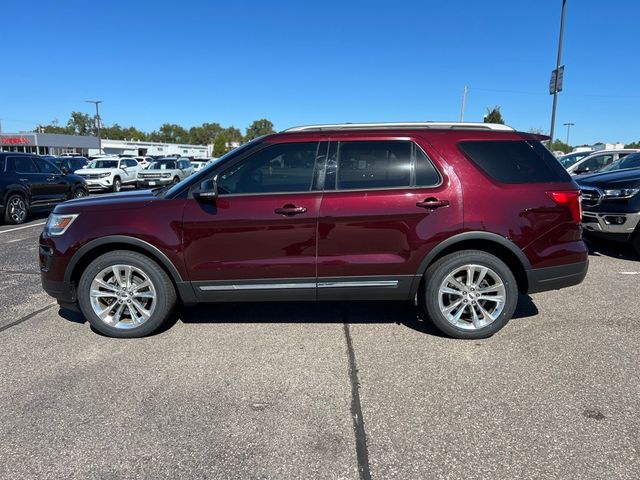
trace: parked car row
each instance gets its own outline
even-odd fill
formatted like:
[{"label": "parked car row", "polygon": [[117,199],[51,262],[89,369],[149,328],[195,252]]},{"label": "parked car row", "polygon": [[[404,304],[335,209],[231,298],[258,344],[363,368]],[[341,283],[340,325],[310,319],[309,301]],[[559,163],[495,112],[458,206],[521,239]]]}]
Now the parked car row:
[{"label": "parked car row", "polygon": [[197,168],[186,158],[172,157],[156,159],[144,157],[100,157],[90,161],[84,157],[73,155],[55,156],[40,156],[26,153],[0,152],[0,214],[6,223],[19,224],[25,222],[30,212],[50,209],[62,201],[85,196],[91,191],[106,191],[119,192],[123,186],[128,185],[138,188],[153,188],[170,184],[175,184],[191,175],[194,171],[202,169],[209,161],[202,160],[195,162]]},{"label": "parked car row", "polygon": [[630,154],[635,153],[640,151],[639,149],[616,149],[614,150],[603,150],[583,152],[575,152],[559,157],[558,159],[563,167],[572,175],[582,175],[595,173],[625,157]]}]

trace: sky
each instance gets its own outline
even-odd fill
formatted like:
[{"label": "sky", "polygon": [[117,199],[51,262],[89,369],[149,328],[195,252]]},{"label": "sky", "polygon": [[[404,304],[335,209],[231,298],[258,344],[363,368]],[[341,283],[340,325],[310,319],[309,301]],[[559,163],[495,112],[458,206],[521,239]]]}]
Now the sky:
[{"label": "sky", "polygon": [[[33,130],[37,124],[66,123],[71,111],[95,112],[85,100],[101,99],[102,122],[152,131],[164,123],[177,123],[187,128],[209,121],[244,130],[255,119],[268,118],[278,130],[301,124],[384,121],[459,121],[464,86],[469,86],[464,121],[481,121],[489,108],[499,104],[506,123],[517,129],[549,131],[553,98],[548,93],[550,74],[556,62],[562,0],[357,1],[180,1],[39,1],[3,3],[2,12],[3,67],[0,74],[0,119],[3,133]],[[638,26],[640,2],[636,0],[568,0],[562,62],[565,66],[564,90],[558,96],[556,136],[566,142],[566,122],[572,122],[569,144],[640,141],[640,66]]]}]

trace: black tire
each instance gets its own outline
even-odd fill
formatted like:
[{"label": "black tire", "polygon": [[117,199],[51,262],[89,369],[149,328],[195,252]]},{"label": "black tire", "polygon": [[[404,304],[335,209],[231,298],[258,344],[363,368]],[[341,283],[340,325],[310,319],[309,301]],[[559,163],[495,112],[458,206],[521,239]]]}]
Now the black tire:
[{"label": "black tire", "polygon": [[173,181],[173,185],[175,185],[179,183],[180,181],[179,177],[175,176],[177,177],[174,177]]},{"label": "black tire", "polygon": [[112,191],[113,192],[120,192],[122,187],[122,185],[121,181],[119,177],[115,177],[113,182]]},{"label": "black tire", "polygon": [[89,195],[89,192],[84,187],[80,186],[78,186],[73,190],[72,197],[73,199],[85,197]]},{"label": "black tire", "polygon": [[[518,297],[518,288],[513,274],[507,265],[495,256],[483,251],[473,250],[465,250],[450,254],[440,259],[428,268],[425,274],[423,295],[422,302],[428,316],[438,330],[449,336],[460,339],[480,339],[490,337],[506,325],[511,318],[517,305]],[[461,306],[464,311],[462,319],[458,320],[456,324],[464,324],[465,328],[455,325],[447,319],[441,307],[440,287],[448,276],[467,265],[476,265],[490,269],[493,273],[486,276],[484,282],[492,281],[492,274],[496,275],[504,287],[504,302],[501,310],[496,319],[484,326],[472,329],[471,308],[477,313],[480,309],[480,304],[488,310],[497,307],[497,303],[483,300],[467,300],[467,295],[482,295],[477,292],[465,291],[463,295],[443,297],[449,299],[447,306],[457,303],[458,298],[465,303]],[[461,310],[457,309],[449,312],[452,314]],[[498,285],[494,283],[483,283],[487,285]],[[470,306],[473,301],[474,307]],[[463,276],[470,276],[463,273]]]},{"label": "black tire", "polygon": [[6,201],[4,218],[6,223],[15,225],[24,223],[28,217],[29,209],[28,203],[24,196],[18,193],[13,193],[8,196]]},{"label": "black tire", "polygon": [[[83,314],[94,328],[107,336],[121,338],[135,338],[147,336],[158,330],[168,319],[176,303],[177,298],[175,289],[168,275],[157,263],[146,256],[135,252],[123,250],[118,250],[101,255],[90,263],[81,275],[77,293],[79,306]],[[128,265],[136,268],[143,272],[152,283],[155,290],[156,296],[153,301],[157,302],[149,318],[141,325],[126,329],[114,327],[102,320],[94,311],[91,301],[90,293],[93,280],[100,272],[115,265]],[[123,310],[123,317],[126,321],[126,311]]]}]

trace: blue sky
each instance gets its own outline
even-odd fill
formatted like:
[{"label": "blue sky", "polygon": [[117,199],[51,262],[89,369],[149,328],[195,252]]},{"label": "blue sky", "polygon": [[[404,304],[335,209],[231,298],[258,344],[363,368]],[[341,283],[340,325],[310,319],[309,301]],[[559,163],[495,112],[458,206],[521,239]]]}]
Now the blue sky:
[{"label": "blue sky", "polygon": [[[3,69],[0,78],[0,116],[3,132],[30,130],[38,123],[66,122],[72,110],[93,111],[85,99],[102,99],[101,114],[107,124],[133,125],[149,132],[167,121],[188,127],[208,121],[244,129],[255,119],[266,117],[279,129],[307,123],[376,121],[459,120],[463,86],[469,85],[465,121],[481,121],[487,107],[500,105],[507,123],[519,129],[549,129],[552,99],[548,94],[549,75],[555,65],[562,0],[404,1],[230,1],[135,2],[41,1],[4,3],[2,10]],[[640,140],[640,72],[638,28],[640,1],[568,0],[563,62],[566,66],[564,91],[559,96],[556,136],[566,138],[565,122],[574,122],[570,144]]]}]

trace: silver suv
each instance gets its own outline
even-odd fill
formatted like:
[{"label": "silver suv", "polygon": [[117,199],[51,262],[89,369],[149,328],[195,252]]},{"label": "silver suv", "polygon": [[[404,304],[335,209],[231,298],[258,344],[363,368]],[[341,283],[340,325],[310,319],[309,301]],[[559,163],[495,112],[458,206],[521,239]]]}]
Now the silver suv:
[{"label": "silver suv", "polygon": [[138,175],[138,179],[137,184],[138,188],[151,188],[159,186],[164,186],[170,184],[176,184],[193,173],[193,167],[188,159],[178,158],[162,158],[152,162],[146,169],[141,171]]}]

